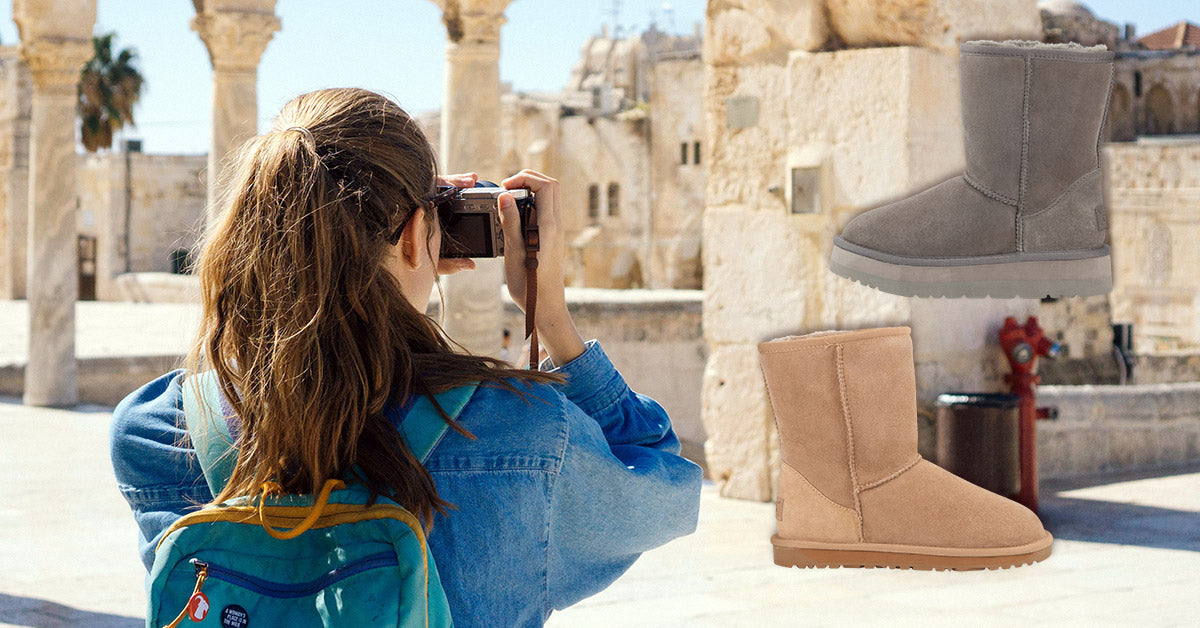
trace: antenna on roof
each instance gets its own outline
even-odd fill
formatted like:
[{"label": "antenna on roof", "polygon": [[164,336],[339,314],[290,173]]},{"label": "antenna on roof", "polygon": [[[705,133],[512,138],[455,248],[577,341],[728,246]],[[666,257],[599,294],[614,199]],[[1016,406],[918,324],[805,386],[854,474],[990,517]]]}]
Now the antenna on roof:
[{"label": "antenna on roof", "polygon": [[608,12],[609,20],[612,26],[612,33],[613,39],[620,39],[622,32],[622,28],[620,19],[621,15],[621,0],[611,0],[611,4]]}]

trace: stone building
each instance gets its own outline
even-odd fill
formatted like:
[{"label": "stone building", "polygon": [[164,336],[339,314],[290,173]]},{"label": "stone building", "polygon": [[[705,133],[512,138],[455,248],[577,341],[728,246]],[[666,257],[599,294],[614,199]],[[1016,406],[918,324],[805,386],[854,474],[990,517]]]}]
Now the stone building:
[{"label": "stone building", "polygon": [[[1086,44],[1102,43],[1116,50],[1113,85],[1106,125],[1109,143],[1104,150],[1114,264],[1114,290],[1109,296],[1042,304],[1042,316],[1056,329],[1073,359],[1092,362],[1082,370],[1087,382],[1104,382],[1116,376],[1116,370],[1102,366],[1111,359],[1112,323],[1130,324],[1138,362],[1137,381],[1175,381],[1200,377],[1194,356],[1200,351],[1200,288],[1195,260],[1200,259],[1200,212],[1195,190],[1200,183],[1200,135],[1200,86],[1200,51],[1196,40],[1200,32],[1187,21],[1137,38],[1131,24],[1121,28],[1096,17],[1084,4],[1062,0],[1039,3],[1047,40]],[[1047,373],[1049,381],[1078,381],[1079,377],[1054,364]]]},{"label": "stone building", "polygon": [[1090,9],[1083,4],[1069,0],[1047,0],[1039,3],[1045,41],[1052,43],[1074,42],[1087,46],[1102,44],[1111,50],[1115,50],[1122,31],[1118,25],[1097,19]]},{"label": "stone building", "polygon": [[[525,168],[539,169],[558,179],[562,186],[567,244],[566,276],[569,285],[608,288],[697,288],[701,287],[700,238],[704,186],[701,106],[702,74],[699,36],[669,35],[653,28],[639,35],[620,38],[604,34],[587,40],[567,85],[556,93],[524,93],[508,91],[502,96],[501,131],[501,172],[510,173]],[[439,118],[436,113],[422,116],[423,125],[436,146]]]},{"label": "stone building", "polygon": [[[1142,355],[1184,355],[1200,353],[1200,138],[1181,139],[1153,138],[1135,142],[1111,143],[1106,148],[1109,182],[1115,274],[1114,290],[1110,297],[1112,321],[1132,324],[1135,350]],[[1165,372],[1144,371],[1139,381],[1174,379],[1168,365]],[[1179,374],[1192,379],[1200,378],[1200,371]]]},{"label": "stone building", "polygon": [[1085,45],[1103,44],[1116,51],[1114,82],[1107,122],[1107,134],[1111,141],[1128,141],[1142,135],[1159,135],[1183,133],[1200,133],[1200,27],[1185,21],[1140,37],[1135,36],[1133,25],[1127,25],[1122,29],[1097,17],[1084,5],[1070,0],[1052,0],[1039,4],[1046,41],[1075,42]]},{"label": "stone building", "polygon": [[[78,230],[80,235],[81,288],[87,285],[87,271],[93,268],[87,258],[94,258],[95,283],[92,297],[101,300],[144,300],[130,291],[131,281],[117,281],[120,275],[130,273],[180,274],[186,271],[192,252],[203,230],[206,198],[206,155],[149,155],[134,151],[128,155],[107,151],[99,154],[79,156]],[[144,284],[148,277],[141,277],[139,283]]]},{"label": "stone building", "polygon": [[[129,154],[129,159],[119,151],[102,150],[99,154],[77,154],[76,232],[78,249],[74,262],[79,272],[79,299],[124,300],[132,296],[118,287],[117,276],[124,273],[168,273],[181,271],[188,251],[194,246],[203,225],[206,190],[206,156]],[[0,298],[11,299],[25,297],[29,139],[31,88],[28,66],[19,59],[17,46],[0,47],[0,183]]]}]

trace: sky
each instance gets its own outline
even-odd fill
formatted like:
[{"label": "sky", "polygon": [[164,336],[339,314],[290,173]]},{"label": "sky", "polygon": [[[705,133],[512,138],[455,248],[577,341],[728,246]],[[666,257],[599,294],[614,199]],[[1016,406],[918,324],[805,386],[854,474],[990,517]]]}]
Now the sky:
[{"label": "sky", "polygon": [[[298,94],[322,87],[357,86],[385,93],[414,114],[441,107],[445,36],[438,9],[431,0],[278,0],[276,11],[283,26],[268,46],[259,65],[259,130],[265,130],[284,102]],[[211,66],[204,45],[187,24],[195,11],[189,0],[98,0],[97,33],[115,31],[117,47],[135,47],[146,83],[129,137],[140,137],[147,153],[202,154],[208,151],[211,113]],[[607,24],[617,24],[626,32],[639,32],[653,23],[662,31],[691,34],[704,16],[705,0],[515,0],[508,6],[501,34],[500,78],[519,91],[556,91],[565,84],[586,40]],[[1085,2],[1099,17],[1118,23],[1134,22],[1140,35],[1185,19],[1200,23],[1200,4],[1194,0],[1093,0]],[[11,45],[18,42],[17,28],[11,20],[11,2],[0,0],[0,44]]]}]

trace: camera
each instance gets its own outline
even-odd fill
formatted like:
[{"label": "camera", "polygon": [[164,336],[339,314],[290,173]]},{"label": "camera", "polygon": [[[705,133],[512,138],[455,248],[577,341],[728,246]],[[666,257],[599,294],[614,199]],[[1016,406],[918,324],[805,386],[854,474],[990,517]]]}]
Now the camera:
[{"label": "camera", "polygon": [[499,217],[499,196],[507,191],[516,202],[523,233],[535,206],[534,195],[530,190],[523,188],[509,190],[487,181],[479,181],[474,188],[457,188],[446,186],[439,189],[438,210],[442,228],[441,258],[479,258],[500,257],[504,255],[504,236]]}]

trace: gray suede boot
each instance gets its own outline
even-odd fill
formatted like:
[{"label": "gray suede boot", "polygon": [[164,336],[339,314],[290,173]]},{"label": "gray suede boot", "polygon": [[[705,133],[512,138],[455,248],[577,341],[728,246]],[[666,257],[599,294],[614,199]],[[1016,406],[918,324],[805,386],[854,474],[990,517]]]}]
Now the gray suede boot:
[{"label": "gray suede boot", "polygon": [[1102,46],[978,41],[960,45],[961,88],[966,172],[898,202],[870,210],[851,220],[835,240],[830,264],[832,272],[890,293],[908,296],[1029,298],[1101,295],[1111,290],[1111,266],[1099,149],[1101,133],[1111,87],[1114,55]]}]

